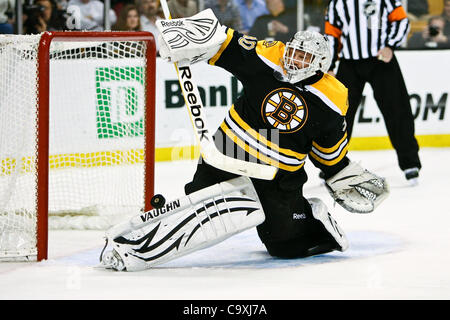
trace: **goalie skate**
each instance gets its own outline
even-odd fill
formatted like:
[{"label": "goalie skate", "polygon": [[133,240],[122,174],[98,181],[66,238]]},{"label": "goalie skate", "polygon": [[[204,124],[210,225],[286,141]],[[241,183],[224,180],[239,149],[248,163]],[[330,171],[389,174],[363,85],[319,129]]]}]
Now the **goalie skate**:
[{"label": "goalie skate", "polygon": [[96,268],[110,269],[118,271],[121,271],[125,269],[125,265],[122,259],[118,253],[114,249],[110,251],[104,251],[107,247],[108,243],[108,239],[106,237],[105,239],[106,243],[100,255],[100,264]]},{"label": "goalie skate", "polygon": [[117,251],[113,250],[111,251],[105,252],[103,256],[101,261],[100,266],[106,269],[112,269],[116,271],[121,271],[125,269],[125,266],[123,261]]}]

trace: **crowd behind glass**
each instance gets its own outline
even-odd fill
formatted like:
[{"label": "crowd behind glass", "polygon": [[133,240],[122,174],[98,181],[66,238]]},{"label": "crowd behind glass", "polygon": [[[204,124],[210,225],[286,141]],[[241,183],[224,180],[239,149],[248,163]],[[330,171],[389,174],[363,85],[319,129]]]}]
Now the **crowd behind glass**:
[{"label": "crowd behind glass", "polygon": [[[71,30],[84,30],[99,31],[106,30],[129,31],[149,31],[158,36],[155,21],[164,17],[158,0],[0,0],[0,34],[34,34],[46,31]],[[187,17],[207,8],[211,8],[222,24],[261,39],[287,41],[296,30],[314,30],[324,33],[324,18],[329,0],[167,0],[173,18]],[[403,45],[403,49],[443,49],[450,48],[450,0],[403,0],[403,4],[407,12],[410,23],[410,30],[407,43]],[[369,3],[372,0],[363,0]],[[20,9],[16,4],[21,4]]]}]

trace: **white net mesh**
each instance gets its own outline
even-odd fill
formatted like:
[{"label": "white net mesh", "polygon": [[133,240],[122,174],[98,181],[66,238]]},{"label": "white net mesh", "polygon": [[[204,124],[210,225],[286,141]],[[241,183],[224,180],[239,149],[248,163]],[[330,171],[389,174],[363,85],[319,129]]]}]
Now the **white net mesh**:
[{"label": "white net mesh", "polygon": [[[144,172],[145,78],[145,42],[134,41],[98,42],[53,42],[50,52],[50,88],[49,205],[50,228],[105,229],[128,215],[138,213],[144,206]],[[35,255],[36,245],[36,161],[37,77],[37,54],[40,35],[34,36],[0,36],[0,253],[0,257]]]}]

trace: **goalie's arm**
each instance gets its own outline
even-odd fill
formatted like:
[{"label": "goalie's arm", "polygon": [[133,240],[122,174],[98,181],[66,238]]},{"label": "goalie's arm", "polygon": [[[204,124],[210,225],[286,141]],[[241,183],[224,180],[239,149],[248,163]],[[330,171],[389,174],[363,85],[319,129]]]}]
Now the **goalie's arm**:
[{"label": "goalie's arm", "polygon": [[209,64],[223,68],[234,75],[243,83],[247,81],[255,81],[256,75],[258,69],[255,65],[256,56],[257,56],[256,49],[258,45],[258,40],[254,37],[242,34],[241,33],[230,28],[226,28],[226,33],[227,37],[215,55],[208,60]]},{"label": "goalie's arm", "polygon": [[[234,75],[242,82],[255,80],[256,74],[258,69],[254,64],[260,59],[255,59],[257,56],[256,49],[258,45],[258,40],[251,36],[246,35],[225,26],[213,24],[212,30],[213,34],[208,37],[203,41],[186,41],[184,44],[181,39],[188,35],[192,38],[191,34],[196,34],[197,23],[192,24],[191,21],[197,21],[201,18],[202,22],[206,18],[212,21],[216,18],[211,10],[205,10],[190,18],[186,18],[170,20],[157,20],[157,26],[161,34],[159,39],[160,47],[160,55],[164,60],[184,65],[188,63],[192,64],[197,62],[204,61],[211,65],[221,67]],[[281,43],[277,45],[277,51],[281,44]],[[183,27],[179,27],[180,23]],[[197,38],[201,38],[199,34]]]},{"label": "goalie's arm", "polygon": [[318,138],[313,143],[311,152],[309,153],[311,161],[324,173],[327,189],[334,200],[348,211],[359,213],[368,213],[373,211],[389,194],[389,188],[387,182],[382,178],[365,169],[358,164],[349,160],[347,156],[348,150],[348,146],[347,133],[343,124],[343,119],[337,118],[334,125],[333,124]]},{"label": "goalie's arm", "polygon": [[[189,64],[208,58],[212,53],[216,54],[227,36],[221,32],[222,28],[211,9],[207,9],[190,18],[171,20],[157,20],[157,27],[161,33],[160,42],[160,56],[175,63],[181,88],[183,93],[197,140],[199,144],[203,159],[212,166],[235,174],[269,180],[273,179],[278,169],[271,166],[246,161],[229,157],[221,153],[215,146],[207,125],[206,118],[203,113],[203,107],[198,89],[193,79]],[[162,2],[166,17],[170,16],[165,1]]]},{"label": "goalie's arm", "polygon": [[321,135],[312,142],[312,149],[309,153],[309,157],[313,164],[323,172],[326,179],[336,174],[348,165],[350,161],[347,156],[348,150],[348,141],[343,118],[339,117],[329,122],[328,128],[324,128]]}]

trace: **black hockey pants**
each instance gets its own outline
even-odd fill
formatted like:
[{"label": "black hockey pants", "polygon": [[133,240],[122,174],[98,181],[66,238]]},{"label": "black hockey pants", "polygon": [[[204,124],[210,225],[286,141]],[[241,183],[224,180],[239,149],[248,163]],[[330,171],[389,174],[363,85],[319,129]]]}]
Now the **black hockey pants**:
[{"label": "black hockey pants", "polygon": [[[304,257],[332,251],[338,247],[337,243],[325,229],[322,223],[314,218],[309,204],[302,194],[302,188],[307,179],[305,171],[302,169],[295,173],[280,171],[274,180],[251,179],[260,200],[266,217],[264,222],[257,227],[258,235],[271,255],[282,258],[291,258]],[[185,186],[186,195],[211,185],[237,177],[231,173],[220,170],[209,165],[200,158],[193,180]]]}]

